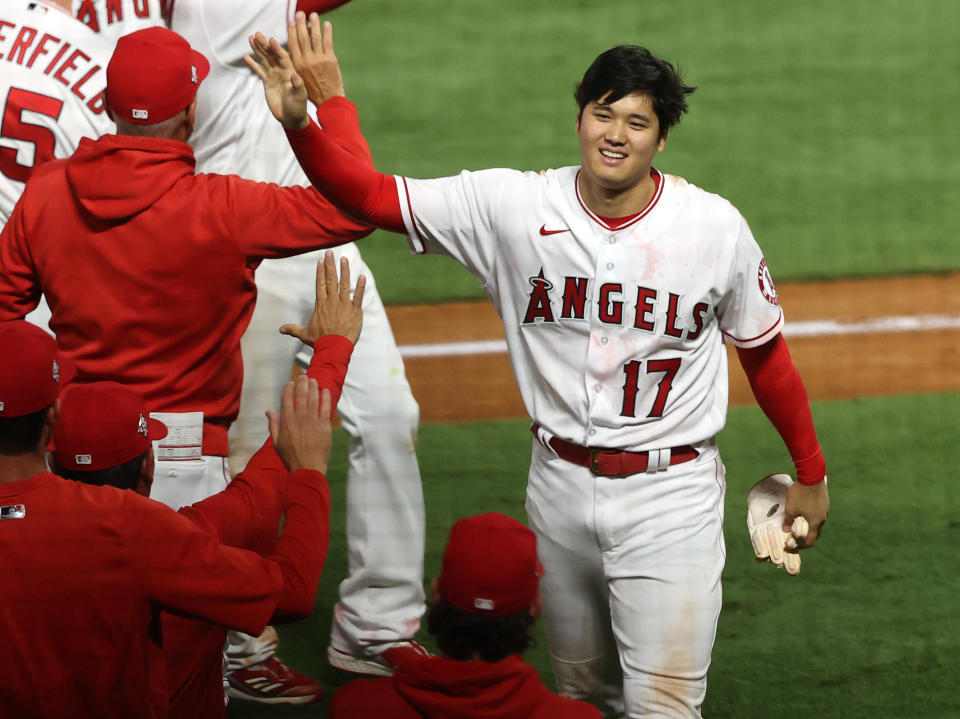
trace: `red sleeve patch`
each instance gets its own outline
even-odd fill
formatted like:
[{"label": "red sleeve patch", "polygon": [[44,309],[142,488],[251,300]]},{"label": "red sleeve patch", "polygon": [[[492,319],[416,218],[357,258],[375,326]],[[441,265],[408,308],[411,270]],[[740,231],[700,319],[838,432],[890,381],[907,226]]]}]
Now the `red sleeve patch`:
[{"label": "red sleeve patch", "polygon": [[779,305],[778,297],[771,274],[764,258],[761,260],[758,271],[758,281],[761,292],[767,301],[774,305]]}]

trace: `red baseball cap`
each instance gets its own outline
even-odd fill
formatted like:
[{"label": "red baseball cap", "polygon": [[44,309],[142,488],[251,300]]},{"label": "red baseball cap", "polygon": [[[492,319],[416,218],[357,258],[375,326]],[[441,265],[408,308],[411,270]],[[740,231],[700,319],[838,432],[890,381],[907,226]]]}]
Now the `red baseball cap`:
[{"label": "red baseball cap", "polygon": [[75,376],[75,369],[71,360],[61,353],[54,338],[40,327],[23,320],[0,322],[0,417],[18,417],[42,410],[54,402],[63,387]]},{"label": "red baseball cap", "polygon": [[60,415],[54,430],[54,443],[57,463],[63,468],[76,471],[92,471],[111,468],[125,463],[146,452],[152,440],[165,438],[168,429],[162,422],[149,417],[142,398],[137,392],[117,382],[95,382],[81,385],[72,385],[62,394]]},{"label": "red baseball cap", "polygon": [[208,60],[200,53],[192,49],[185,39],[171,30],[161,27],[151,27],[120,37],[108,65],[106,94],[110,109],[117,118],[136,124],[153,124],[170,118],[186,109],[194,98],[200,83],[208,74],[210,67]]},{"label": "red baseball cap", "polygon": [[487,513],[459,520],[452,527],[444,555],[438,589],[444,598],[458,608],[474,614],[500,616],[511,614],[527,609],[535,602],[543,569],[537,558],[535,535],[531,530],[516,520],[499,513]]}]

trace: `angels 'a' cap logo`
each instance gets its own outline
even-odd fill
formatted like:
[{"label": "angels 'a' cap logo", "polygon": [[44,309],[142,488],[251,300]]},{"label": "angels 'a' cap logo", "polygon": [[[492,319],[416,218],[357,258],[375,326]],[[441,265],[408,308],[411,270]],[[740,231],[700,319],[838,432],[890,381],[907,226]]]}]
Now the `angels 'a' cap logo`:
[{"label": "angels 'a' cap logo", "polygon": [[138,428],[137,432],[146,437],[148,437],[148,428],[147,421],[142,412],[139,416]]},{"label": "angels 'a' cap logo", "polygon": [[765,259],[762,259],[759,266],[758,273],[758,281],[761,292],[767,301],[774,305],[778,305],[779,301],[773,281],[772,276],[766,263]]}]

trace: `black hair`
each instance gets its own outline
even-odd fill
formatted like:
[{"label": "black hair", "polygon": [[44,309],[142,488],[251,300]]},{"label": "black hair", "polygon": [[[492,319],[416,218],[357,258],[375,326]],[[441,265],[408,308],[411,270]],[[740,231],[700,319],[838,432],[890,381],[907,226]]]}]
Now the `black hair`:
[{"label": "black hair", "polygon": [[580,116],[588,103],[603,99],[606,104],[615,102],[629,94],[636,93],[649,95],[659,122],[659,137],[664,138],[670,128],[678,123],[682,114],[689,109],[685,97],[698,88],[683,84],[679,69],[670,63],[656,57],[646,48],[629,45],[621,45],[608,50],[597,57],[585,73],[574,93]]},{"label": "black hair", "polygon": [[136,489],[139,479],[142,464],[146,459],[147,451],[120,465],[100,470],[84,471],[77,471],[64,468],[57,463],[55,455],[51,458],[52,472],[63,478],[98,486],[111,486],[121,489]]},{"label": "black hair", "polygon": [[51,404],[39,411],[15,417],[0,417],[0,454],[7,455],[17,455],[26,454],[36,450],[40,442],[45,423],[47,413]]},{"label": "black hair", "polygon": [[441,597],[438,601],[430,605],[427,615],[427,630],[433,635],[442,654],[451,659],[462,661],[472,660],[476,654],[485,662],[497,662],[511,655],[521,654],[533,644],[531,630],[535,620],[527,609],[506,616],[493,616],[474,614],[460,609]]}]

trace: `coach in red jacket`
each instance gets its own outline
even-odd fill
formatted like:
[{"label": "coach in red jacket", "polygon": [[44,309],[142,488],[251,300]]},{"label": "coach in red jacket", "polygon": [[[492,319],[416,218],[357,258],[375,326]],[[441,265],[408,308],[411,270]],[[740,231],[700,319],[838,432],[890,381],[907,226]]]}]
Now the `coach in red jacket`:
[{"label": "coach in red jacket", "polygon": [[385,656],[396,668],[393,678],[353,681],[337,691],[330,708],[330,719],[449,719],[600,719],[600,711],[589,704],[553,694],[543,685],[535,668],[523,661],[521,655],[531,642],[530,632],[540,608],[539,579],[543,570],[537,558],[535,534],[524,525],[502,514],[489,513],[458,520],[452,528],[444,554],[441,576],[433,581],[427,625],[443,656],[432,656],[407,648],[389,649]]},{"label": "coach in red jacket", "polygon": [[[0,578],[0,632],[5,646],[0,655],[0,716],[13,717],[162,719],[168,715],[168,695],[158,608],[257,634],[272,616],[301,617],[311,613],[325,555],[330,497],[323,471],[329,456],[330,422],[317,408],[329,409],[329,394],[323,404],[315,381],[298,379],[295,404],[289,387],[276,435],[290,469],[290,493],[283,532],[268,558],[222,545],[211,532],[162,505],[132,492],[68,481],[46,471],[45,448],[60,414],[59,392],[69,376],[70,363],[59,354],[53,338],[27,321],[0,322]],[[135,425],[144,449],[155,436],[149,420],[141,415]],[[76,463],[92,466],[103,457],[80,451]]]},{"label": "coach in red jacket", "polygon": [[[54,430],[56,447],[52,469],[59,476],[87,484],[108,485],[147,496],[153,477],[150,439],[165,429],[160,423],[147,418],[142,399],[135,391],[111,381],[68,386],[61,396],[61,411]],[[329,541],[329,491],[326,483],[304,472],[290,472],[283,462],[290,462],[290,452],[283,458],[270,437],[225,490],[195,504],[181,509],[179,513],[224,544],[251,550],[268,557],[276,548],[280,521],[289,505],[299,503],[305,490],[320,493],[323,505],[313,549],[325,556]],[[162,612],[161,625],[171,719],[218,719],[226,716],[222,678],[223,649],[227,630],[222,626]],[[306,376],[315,379],[320,390],[330,390],[330,412],[336,409],[352,351],[361,330],[364,281],[361,277],[352,300],[347,297],[350,276],[342,277],[337,290],[323,282],[324,275],[318,272],[318,306],[306,327],[286,330],[315,348]],[[336,284],[336,267],[332,253],[327,253],[324,266],[329,280]],[[82,656],[87,641],[70,648]],[[283,614],[272,617],[277,622],[299,617]],[[326,457],[319,468],[325,469]],[[325,448],[329,454],[329,436]]]},{"label": "coach in red jacket", "polygon": [[[262,259],[289,255],[356,240],[371,230],[343,215],[312,189],[259,183],[232,176],[195,174],[193,152],[187,141],[193,131],[197,88],[209,70],[209,62],[176,33],[163,28],[148,28],[120,38],[107,70],[107,101],[119,134],[83,141],[72,157],[47,163],[36,170],[0,236],[0,321],[23,318],[45,293],[52,312],[51,327],[63,352],[76,363],[78,382],[113,380],[131,387],[144,397],[149,412],[176,413],[160,418],[177,427],[175,446],[160,446],[153,496],[176,508],[215,493],[226,486],[227,429],[238,413],[242,374],[239,340],[248,323],[257,297],[252,273]],[[344,148],[371,165],[369,150],[359,131],[351,130],[337,139]],[[268,93],[268,101],[281,104],[295,90],[280,72]],[[333,125],[334,116],[356,114],[353,105],[339,95],[325,104]]]}]

